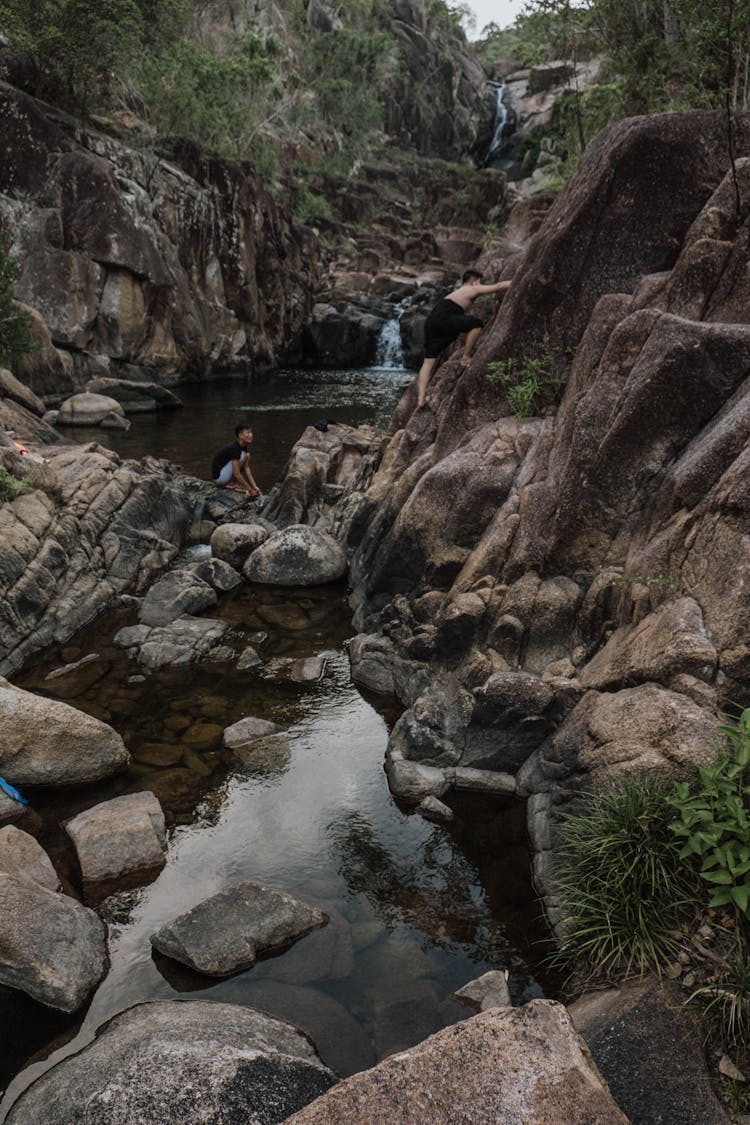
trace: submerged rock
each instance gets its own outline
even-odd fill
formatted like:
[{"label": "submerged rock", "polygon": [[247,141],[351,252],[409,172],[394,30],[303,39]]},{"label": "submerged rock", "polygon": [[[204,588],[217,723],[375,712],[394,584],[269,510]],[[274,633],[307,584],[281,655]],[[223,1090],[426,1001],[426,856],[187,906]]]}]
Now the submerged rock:
[{"label": "submerged rock", "polygon": [[282,949],[298,940],[313,929],[326,923],[327,917],[323,912],[274,889],[246,881],[222,891],[167,924],[151,936],[152,945],[160,952],[200,972],[213,976],[224,976],[251,967],[259,955]]},{"label": "submerged rock", "polygon": [[130,757],[120,736],[108,725],[60,701],[39,697],[14,686],[0,676],[0,774],[15,785],[59,786],[86,783],[108,777],[129,765]]},{"label": "submerged rock", "polygon": [[185,614],[166,625],[150,627],[144,624],[122,628],[115,636],[115,643],[131,650],[141,666],[152,671],[167,665],[180,666],[192,663],[209,656],[217,647],[228,628],[228,622],[207,618],[198,618]]},{"label": "submerged rock", "polygon": [[399,1052],[368,1071],[344,1080],[321,1098],[289,1119],[288,1125],[345,1125],[366,1120],[369,1125],[411,1125],[415,1122],[494,1122],[506,1125],[549,1125],[553,1122],[585,1122],[595,1125],[628,1125],[628,1121],[613,1100],[586,1046],[576,1033],[564,1006],[551,1001],[537,1000],[519,1009],[500,1009],[489,1011],[440,1031],[412,1049]]},{"label": "submerged rock", "polygon": [[305,525],[300,524],[290,526],[275,532],[253,552],[242,570],[246,580],[265,584],[284,586],[314,586],[338,580],[346,574],[347,564],[345,552],[332,536]]},{"label": "submerged rock", "polygon": [[106,1024],[93,1043],[49,1070],[21,1095],[7,1118],[8,1125],[27,1125],[32,1121],[53,1125],[133,1125],[136,1121],[173,1125],[199,1121],[211,1125],[258,1122],[275,1125],[328,1089],[336,1076],[321,1062],[310,1040],[293,1025],[239,1005],[200,1001],[170,1002],[160,1001],[131,1007]]},{"label": "submerged rock", "polygon": [[232,750],[239,750],[258,740],[280,732],[283,728],[273,722],[250,716],[236,722],[223,731],[223,743],[226,748]]},{"label": "submerged rock", "polygon": [[82,1005],[105,974],[107,966],[106,929],[95,913],[67,895],[56,893],[27,878],[20,879],[0,873],[0,983],[21,990],[42,1004],[67,1012],[74,1012]]},{"label": "submerged rock", "polygon": [[186,614],[195,614],[217,605],[217,595],[208,583],[193,573],[177,569],[165,575],[156,581],[148,590],[139,611],[139,622],[151,626],[164,626]]},{"label": "submerged rock", "polygon": [[79,814],[64,826],[75,847],[82,873],[87,900],[100,900],[122,884],[132,886],[154,878],[165,864],[166,839],[164,815],[158,800],[151,791],[120,796],[97,805]]},{"label": "submerged rock", "polygon": [[507,981],[507,971],[494,970],[486,973],[457,990],[453,995],[454,999],[478,1012],[500,1007],[511,1007],[511,999]]}]

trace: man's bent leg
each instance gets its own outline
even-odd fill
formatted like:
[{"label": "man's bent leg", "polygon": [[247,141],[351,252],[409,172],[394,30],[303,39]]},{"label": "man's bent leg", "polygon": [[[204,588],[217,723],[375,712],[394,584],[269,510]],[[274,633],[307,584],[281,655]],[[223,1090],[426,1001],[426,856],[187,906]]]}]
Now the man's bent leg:
[{"label": "man's bent leg", "polygon": [[472,329],[467,333],[464,348],[464,352],[461,361],[462,366],[467,367],[471,360],[473,350],[481,332],[481,328],[477,327]]},{"label": "man's bent leg", "polygon": [[424,359],[419,371],[417,381],[417,386],[418,398],[417,407],[420,408],[424,406],[427,387],[438,357],[431,357]]}]

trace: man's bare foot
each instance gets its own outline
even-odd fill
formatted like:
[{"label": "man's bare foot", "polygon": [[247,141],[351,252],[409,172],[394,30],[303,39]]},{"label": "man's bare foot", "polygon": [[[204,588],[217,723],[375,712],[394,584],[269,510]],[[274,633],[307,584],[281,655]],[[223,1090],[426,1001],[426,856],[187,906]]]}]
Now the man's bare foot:
[{"label": "man's bare foot", "polygon": [[425,405],[425,400],[423,399],[418,399],[417,405],[417,409],[422,409]]},{"label": "man's bare foot", "polygon": [[227,490],[241,493],[245,493],[247,490],[242,486],[238,484],[233,483],[229,483],[225,486]]},{"label": "man's bare foot", "polygon": [[464,354],[461,358],[460,365],[465,368],[468,367],[471,362],[472,356]]}]

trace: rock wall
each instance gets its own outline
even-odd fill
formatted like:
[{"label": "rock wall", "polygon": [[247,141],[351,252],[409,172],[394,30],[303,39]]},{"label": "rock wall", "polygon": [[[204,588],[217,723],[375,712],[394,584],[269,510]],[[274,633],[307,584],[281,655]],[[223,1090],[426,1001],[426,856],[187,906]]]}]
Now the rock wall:
[{"label": "rock wall", "polygon": [[96,375],[138,376],[145,370],[164,383],[244,366],[273,363],[296,349],[310,306],[318,269],[317,241],[311,231],[294,223],[288,209],[271,198],[249,165],[208,158],[186,143],[177,147],[170,161],[144,147],[136,149],[102,133],[77,128],[72,120],[7,86],[0,88],[0,135],[9,157],[0,166],[0,224],[20,265],[16,296],[41,314],[50,332],[56,361],[41,363],[34,354],[16,371],[40,396],[61,397]]},{"label": "rock wall", "polygon": [[[379,690],[395,690],[409,707],[391,735],[388,766],[392,788],[412,802],[455,786],[527,795],[538,882],[547,892],[560,817],[584,787],[603,784],[614,772],[642,768],[680,769],[710,758],[719,744],[715,729],[720,705],[750,703],[747,441],[750,436],[750,307],[745,266],[750,229],[750,158],[738,160],[739,216],[718,118],[703,113],[628,120],[602,133],[518,260],[511,290],[465,373],[450,359],[434,375],[427,409],[416,412],[411,388],[396,411],[390,441],[351,526],[355,619],[361,634],[351,652],[356,677]],[[560,408],[531,420],[512,418],[501,389],[485,377],[489,360],[533,354],[544,335],[574,355]],[[748,121],[739,122],[738,150],[750,152]]]}]

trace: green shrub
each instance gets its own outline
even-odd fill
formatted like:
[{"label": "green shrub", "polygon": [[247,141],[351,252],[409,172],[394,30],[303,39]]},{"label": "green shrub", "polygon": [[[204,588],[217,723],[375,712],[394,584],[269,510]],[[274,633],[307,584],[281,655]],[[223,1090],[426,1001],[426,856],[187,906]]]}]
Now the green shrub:
[{"label": "green shrub", "polygon": [[293,209],[295,217],[301,222],[310,226],[316,226],[320,223],[332,219],[332,212],[329,202],[325,197],[310,190],[305,183],[301,183],[297,189]]},{"label": "green shrub", "polygon": [[672,829],[673,813],[669,790],[660,778],[632,775],[619,781],[608,792],[592,797],[584,810],[568,818],[563,831],[563,844],[556,871],[561,907],[566,920],[560,953],[561,959],[581,963],[591,971],[623,977],[653,969],[658,971],[674,957],[680,946],[679,926],[687,907],[696,900],[694,875],[681,859],[681,846]]},{"label": "green shrub", "polygon": [[11,501],[31,491],[32,487],[28,481],[24,480],[18,480],[8,472],[9,471],[0,465],[0,502],[6,502]]},{"label": "green shrub", "polygon": [[545,337],[530,354],[520,359],[512,357],[489,363],[486,372],[486,379],[503,387],[510,407],[517,417],[527,418],[538,414],[542,407],[558,402],[567,377],[561,373],[563,364],[562,357],[551,345],[549,337]]},{"label": "green shrub", "polygon": [[700,876],[712,890],[709,906],[733,905],[750,921],[750,708],[742,712],[738,726],[723,726],[718,729],[729,738],[733,748],[733,754],[718,761],[714,766],[698,768],[698,784],[694,789],[686,782],[677,784],[669,805],[679,815],[671,827],[675,836],[681,843],[680,857],[701,861]]}]

